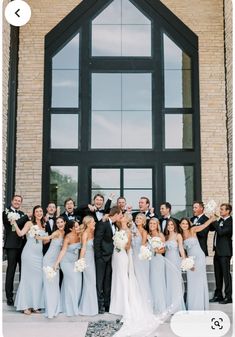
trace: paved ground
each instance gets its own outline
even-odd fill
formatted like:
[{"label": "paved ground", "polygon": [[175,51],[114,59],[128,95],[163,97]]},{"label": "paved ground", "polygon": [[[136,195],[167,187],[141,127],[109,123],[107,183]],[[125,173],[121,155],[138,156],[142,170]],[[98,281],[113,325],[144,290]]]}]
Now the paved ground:
[{"label": "paved ground", "polygon": [[[99,336],[106,337],[111,337],[114,333],[120,327],[120,323],[117,321],[120,317],[110,314],[98,315],[94,317],[81,317],[83,316],[69,318],[61,314],[56,319],[48,319],[43,316],[43,314],[34,314],[27,316],[19,312],[15,312],[14,308],[7,306],[5,302],[3,304],[3,336],[6,337],[86,337],[95,337]],[[160,326],[158,332],[157,337],[177,337],[171,330],[169,321]],[[232,304],[223,305],[213,304],[209,306],[211,310],[221,310],[228,314],[228,315],[232,321]],[[232,328],[226,335],[226,337],[232,337]]]}]

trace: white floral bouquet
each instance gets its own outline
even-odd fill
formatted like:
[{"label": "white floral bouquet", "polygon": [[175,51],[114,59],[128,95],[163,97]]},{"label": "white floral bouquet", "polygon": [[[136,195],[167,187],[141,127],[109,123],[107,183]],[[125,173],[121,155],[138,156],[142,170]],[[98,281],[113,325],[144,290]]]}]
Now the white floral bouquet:
[{"label": "white floral bouquet", "polygon": [[185,271],[189,270],[193,268],[195,264],[194,257],[192,256],[190,256],[182,260],[181,264],[181,268],[184,272]]},{"label": "white floral bouquet", "polygon": [[165,247],[165,243],[162,241],[160,237],[152,237],[154,238],[150,238],[150,244],[153,249],[161,249]]},{"label": "white floral bouquet", "polygon": [[74,267],[74,272],[83,272],[87,267],[86,262],[84,258],[82,258],[78,259],[76,262],[75,260]]},{"label": "white floral bouquet", "polygon": [[209,215],[209,216],[215,214],[216,212],[217,206],[216,202],[212,199],[205,205],[204,211],[205,209],[205,213]]},{"label": "white floral bouquet", "polygon": [[15,227],[13,223],[13,222],[18,220],[19,218],[20,220],[20,214],[9,210],[9,208],[8,210],[6,207],[5,212],[7,216],[8,220],[12,226],[12,231],[16,231]]},{"label": "white floral bouquet", "polygon": [[140,260],[151,260],[152,256],[152,253],[149,248],[145,246],[141,246],[139,255],[138,255]]},{"label": "white floral bouquet", "polygon": [[[40,229],[38,225],[32,225],[29,231],[28,230],[29,237],[34,238],[35,238],[36,235],[39,235],[40,231]],[[36,238],[36,242],[38,243],[38,241]]]},{"label": "white floral bouquet", "polygon": [[114,236],[113,237],[114,246],[117,252],[120,252],[122,248],[123,249],[124,249],[128,241],[128,238],[126,232],[123,230],[119,230],[121,231],[116,231]]},{"label": "white floral bouquet", "polygon": [[57,273],[56,272],[52,267],[48,266],[47,267],[43,267],[43,271],[45,272],[46,278],[50,281],[52,281],[54,277],[55,277]]}]

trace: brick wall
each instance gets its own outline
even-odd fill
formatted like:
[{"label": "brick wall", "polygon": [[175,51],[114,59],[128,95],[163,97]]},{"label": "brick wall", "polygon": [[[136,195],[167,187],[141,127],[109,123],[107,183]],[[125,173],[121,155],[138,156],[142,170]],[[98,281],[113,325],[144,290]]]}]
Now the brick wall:
[{"label": "brick wall", "polygon": [[[8,102],[8,90],[9,68],[9,57],[10,35],[10,26],[3,17],[2,36],[2,68],[3,66],[2,75],[2,207],[4,203],[6,177],[7,143],[7,124]],[[3,8],[5,8],[9,1],[5,0],[3,2]]]}]

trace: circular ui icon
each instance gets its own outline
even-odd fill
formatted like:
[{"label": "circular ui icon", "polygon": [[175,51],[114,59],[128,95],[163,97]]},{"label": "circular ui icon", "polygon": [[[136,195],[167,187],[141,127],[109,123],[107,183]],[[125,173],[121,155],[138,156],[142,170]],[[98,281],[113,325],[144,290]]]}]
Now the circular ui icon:
[{"label": "circular ui icon", "polygon": [[30,19],[31,15],[31,9],[30,7],[25,1],[21,0],[15,0],[10,2],[9,3],[5,9],[5,17],[8,22],[9,23],[14,26],[22,26],[26,24]]}]

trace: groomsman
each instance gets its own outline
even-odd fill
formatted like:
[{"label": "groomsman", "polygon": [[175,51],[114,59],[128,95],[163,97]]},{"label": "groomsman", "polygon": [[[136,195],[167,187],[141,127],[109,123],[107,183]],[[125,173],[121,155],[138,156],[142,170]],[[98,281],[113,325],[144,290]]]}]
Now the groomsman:
[{"label": "groomsman", "polygon": [[[230,262],[232,255],[232,218],[231,214],[232,210],[232,206],[226,203],[222,203],[220,207],[220,219],[212,224],[213,227],[210,229],[215,231],[213,243],[213,249],[215,252],[213,263],[214,263],[214,268],[216,284],[216,288],[214,293],[214,297],[209,302],[218,302],[222,304],[232,303],[232,280],[230,272]],[[225,285],[225,298],[223,298],[222,291],[223,285],[223,281]]]},{"label": "groomsman", "polygon": [[80,207],[75,208],[75,201],[70,197],[64,201],[64,206],[65,210],[61,215],[64,219],[65,220],[67,225],[72,220],[76,220],[76,221],[81,223],[81,221],[83,213],[81,208]]},{"label": "groomsman", "polygon": [[154,217],[158,218],[158,217],[154,212],[154,208],[150,208],[150,202],[149,198],[145,197],[141,197],[139,201],[139,211],[135,212],[132,213],[133,219],[134,222],[138,213],[142,213],[146,215],[147,219],[147,222],[145,226],[147,231],[148,231],[148,224],[150,219]]},{"label": "groomsman", "polygon": [[161,218],[159,219],[161,231],[163,233],[165,233],[166,226],[167,224],[167,220],[170,218],[174,220],[178,227],[179,223],[179,220],[171,216],[171,209],[172,207],[170,203],[169,202],[165,202],[160,205],[160,210]]},{"label": "groomsman", "polygon": [[[190,219],[194,226],[200,225],[205,223],[208,219],[208,218],[204,213],[204,205],[202,201],[195,201],[193,204],[193,217]],[[206,257],[207,255],[208,257],[208,249],[207,245],[208,235],[210,228],[210,226],[208,226],[208,227],[201,231],[197,233],[197,237],[199,241],[199,243]]]},{"label": "groomsman", "polygon": [[131,213],[132,211],[132,206],[128,205],[127,206],[126,198],[122,196],[120,196],[117,200],[117,205],[121,210],[123,214],[126,212],[127,212]]},{"label": "groomsman", "polygon": [[[57,210],[56,206],[54,202],[49,202],[49,203],[46,209],[47,211],[47,213],[45,217],[46,224],[45,225],[45,232],[47,232],[49,236],[50,235],[55,231],[57,230],[56,221],[56,216]],[[44,244],[43,245],[43,255],[45,255],[50,245],[50,240],[48,243]]]},{"label": "groomsman", "polygon": [[111,208],[108,219],[105,221],[98,221],[95,228],[94,241],[95,264],[96,266],[96,282],[98,302],[99,309],[99,313],[102,314],[106,311],[109,312],[110,301],[111,291],[112,269],[112,263],[111,265],[113,251],[114,247],[112,238],[115,233],[115,222],[120,220],[123,216],[121,210],[116,206]]},{"label": "groomsman", "polygon": [[[17,265],[19,263],[19,273],[21,270],[21,255],[24,245],[26,241],[25,237],[19,237],[16,233],[16,231],[12,230],[12,226],[8,219],[6,210],[2,214],[4,229],[4,249],[6,250],[7,260],[8,261],[6,273],[5,289],[7,301],[8,306],[14,306],[13,295],[13,290],[14,278]],[[18,213],[20,217],[16,222],[21,230],[24,226],[24,225],[29,219],[28,215],[24,214],[20,209],[23,200],[22,196],[18,195],[14,195],[11,201],[11,205],[7,209],[10,212]]]},{"label": "groomsman", "polygon": [[104,206],[104,197],[102,194],[98,193],[94,196],[93,201],[93,205],[90,204],[84,207],[85,206],[81,206],[82,210],[83,217],[87,215],[89,215],[93,217],[95,221],[96,222],[101,221],[104,215],[109,213],[111,206],[112,200],[114,196],[114,195],[112,192],[110,195]]}]

